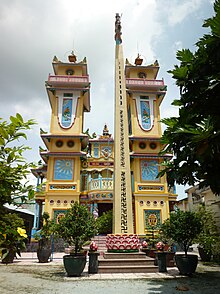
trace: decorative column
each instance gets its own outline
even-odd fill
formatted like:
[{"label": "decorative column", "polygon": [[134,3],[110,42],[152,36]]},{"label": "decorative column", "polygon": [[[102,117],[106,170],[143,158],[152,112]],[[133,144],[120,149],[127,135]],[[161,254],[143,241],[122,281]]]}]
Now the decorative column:
[{"label": "decorative column", "polygon": [[115,115],[114,148],[115,152],[114,169],[114,190],[113,213],[113,234],[133,234],[132,198],[130,164],[129,148],[128,123],[126,93],[126,89],[124,71],[124,63],[122,42],[121,35],[121,23],[119,14],[116,14],[115,31],[115,39],[116,43],[115,54]]}]

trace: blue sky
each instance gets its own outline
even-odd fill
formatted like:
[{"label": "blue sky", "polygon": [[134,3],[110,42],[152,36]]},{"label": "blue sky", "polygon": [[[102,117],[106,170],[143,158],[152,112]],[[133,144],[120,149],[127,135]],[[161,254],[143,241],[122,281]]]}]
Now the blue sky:
[{"label": "blue sky", "polygon": [[[45,89],[44,84],[52,70],[51,62],[55,54],[62,61],[66,61],[69,53],[74,49],[79,60],[87,57],[88,66],[91,84],[91,112],[85,115],[85,129],[90,128],[91,133],[95,131],[99,135],[102,131],[103,125],[107,123],[111,133],[113,133],[114,81],[114,30],[115,12],[122,13],[122,35],[124,51],[124,57],[133,63],[138,53],[143,56],[145,64],[151,64],[156,58],[159,62],[160,68],[158,79],[164,78],[168,90],[161,108],[161,117],[167,117],[178,114],[178,108],[171,106],[171,102],[179,96],[179,91],[167,70],[172,69],[177,62],[175,55],[177,50],[184,48],[195,50],[194,45],[203,34],[207,33],[207,29],[202,28],[203,20],[213,15],[213,0],[113,0],[109,1],[97,0],[83,0],[79,1],[73,0],[0,0],[0,37],[1,41],[0,54],[0,117],[6,119],[18,112],[26,119],[34,118],[38,123],[28,134],[28,144],[34,149],[27,154],[27,159],[37,161],[39,160],[38,146],[43,144],[39,135],[39,128],[49,131],[50,115],[50,107]],[[184,196],[184,187],[178,187],[179,198]]]}]

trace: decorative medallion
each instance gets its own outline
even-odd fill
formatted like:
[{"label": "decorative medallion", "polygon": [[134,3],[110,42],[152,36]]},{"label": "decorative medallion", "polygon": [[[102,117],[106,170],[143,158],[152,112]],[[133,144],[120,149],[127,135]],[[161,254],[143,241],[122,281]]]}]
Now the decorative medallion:
[{"label": "decorative medallion", "polygon": [[159,172],[158,161],[156,160],[147,160],[143,159],[145,160],[141,160],[141,176],[143,181],[159,181],[159,178],[158,180],[157,176]]},{"label": "decorative medallion", "polygon": [[71,159],[55,159],[54,168],[54,180],[72,180],[73,178],[73,160]]},{"label": "decorative medallion", "polygon": [[144,204],[145,203],[141,200],[142,201],[139,201],[140,206],[143,206]]},{"label": "decorative medallion", "polygon": [[107,146],[103,147],[102,146],[101,153],[104,157],[106,159],[110,158],[108,157],[111,156],[112,152],[112,151],[111,147],[105,147]]},{"label": "decorative medallion", "polygon": [[162,211],[158,210],[144,210],[145,220],[145,229],[159,229],[161,224],[161,219],[160,212]]},{"label": "decorative medallion", "polygon": [[63,217],[64,217],[66,212],[68,211],[66,210],[54,210],[54,221],[55,219],[56,223],[59,223],[59,220]]},{"label": "decorative medallion", "polygon": [[150,144],[150,148],[152,149],[156,149],[157,145],[157,144],[153,142],[151,143]]},{"label": "decorative medallion", "polygon": [[67,142],[67,146],[71,148],[73,147],[75,143],[74,142],[73,140],[68,140]]},{"label": "decorative medallion", "polygon": [[139,145],[140,149],[145,149],[146,147],[146,143],[144,142],[140,142]]},{"label": "decorative medallion", "polygon": [[73,75],[74,74],[74,70],[70,69],[67,69],[66,71],[66,75]]},{"label": "decorative medallion", "polygon": [[146,78],[146,73],[142,72],[139,72],[138,75],[139,78]]},{"label": "decorative medallion", "polygon": [[63,141],[61,140],[57,140],[56,143],[55,143],[58,148],[62,147],[63,145]]},{"label": "decorative medallion", "polygon": [[151,202],[149,200],[146,202],[147,206],[150,206]]}]

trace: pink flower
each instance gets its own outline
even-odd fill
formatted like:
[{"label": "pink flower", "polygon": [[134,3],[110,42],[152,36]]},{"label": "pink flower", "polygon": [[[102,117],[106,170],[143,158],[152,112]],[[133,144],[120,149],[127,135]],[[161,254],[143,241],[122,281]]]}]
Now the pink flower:
[{"label": "pink flower", "polygon": [[159,241],[156,245],[156,249],[162,251],[164,249],[165,245],[164,243],[160,241],[160,243]]},{"label": "pink flower", "polygon": [[145,241],[143,241],[142,244],[142,248],[147,248],[148,247],[148,243]]},{"label": "pink flower", "polygon": [[98,249],[98,247],[96,243],[94,242],[96,241],[92,241],[90,244],[90,250],[93,251],[97,251]]}]

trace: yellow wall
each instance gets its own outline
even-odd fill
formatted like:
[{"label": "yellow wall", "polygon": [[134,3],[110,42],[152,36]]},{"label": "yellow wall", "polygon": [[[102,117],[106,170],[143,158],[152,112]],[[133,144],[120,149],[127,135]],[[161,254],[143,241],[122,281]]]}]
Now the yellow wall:
[{"label": "yellow wall", "polygon": [[[169,216],[169,206],[168,197],[166,196],[163,197],[155,195],[150,195],[152,196],[136,196],[135,199],[135,213],[136,217],[135,221],[136,225],[136,233],[140,235],[141,235],[145,234],[147,230],[146,231],[145,227],[144,210],[160,210],[160,214],[161,220],[163,223]],[[157,201],[158,202],[157,206],[153,205],[153,201]],[[141,206],[139,201],[143,201],[143,205]],[[150,201],[150,205],[146,205],[147,201]],[[164,201],[163,205],[160,204],[160,201]]]}]

